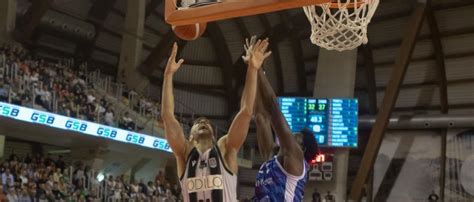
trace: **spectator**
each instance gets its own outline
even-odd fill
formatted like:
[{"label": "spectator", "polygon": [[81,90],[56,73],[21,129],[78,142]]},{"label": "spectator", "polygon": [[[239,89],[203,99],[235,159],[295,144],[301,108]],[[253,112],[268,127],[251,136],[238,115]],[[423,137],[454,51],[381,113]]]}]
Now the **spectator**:
[{"label": "spectator", "polygon": [[48,110],[51,110],[50,106],[51,102],[51,93],[48,89],[47,85],[43,85],[43,93],[41,98],[45,108]]},{"label": "spectator", "polygon": [[133,131],[135,128],[135,124],[132,119],[132,118],[129,117],[129,113],[127,112],[125,112],[122,118],[121,123],[121,127],[122,129],[131,130]]},{"label": "spectator", "polygon": [[114,118],[114,113],[111,107],[110,106],[107,110],[107,112],[105,114],[105,121],[106,125],[112,126],[114,125],[114,121],[115,117]]},{"label": "spectator", "polygon": [[320,194],[316,188],[315,188],[312,195],[312,202],[321,202],[321,198]]},{"label": "spectator", "polygon": [[44,200],[42,201],[48,201],[44,199],[46,199],[46,192],[45,187],[43,183],[40,183],[38,186],[37,190],[36,191],[36,196],[35,194],[36,201],[40,201]]},{"label": "spectator", "polygon": [[153,116],[159,118],[157,119],[161,119],[160,112],[161,104],[158,102],[156,102],[154,107],[153,108]]},{"label": "spectator", "polygon": [[139,186],[136,182],[135,180],[132,180],[130,187],[131,187],[130,197],[132,198],[136,198],[138,196],[139,192]]},{"label": "spectator", "polygon": [[114,196],[113,198],[117,200],[121,200],[123,195],[122,196],[122,192],[124,188],[123,184],[119,176],[117,176],[116,179],[115,185]]},{"label": "spectator", "polygon": [[4,81],[0,81],[0,101],[7,102],[8,102],[9,91],[9,87],[2,82]]},{"label": "spectator", "polygon": [[95,102],[96,107],[94,108],[96,108],[96,112],[99,114],[101,114],[101,115],[105,113],[106,111],[105,105],[104,105],[100,102]]},{"label": "spectator", "polygon": [[36,96],[35,99],[35,104],[39,105],[43,107],[44,107],[45,103],[43,103],[43,96],[45,93],[44,89],[42,87],[38,87],[38,85],[36,84],[32,85],[34,86],[34,91]]},{"label": "spectator", "polygon": [[165,188],[166,192],[170,192],[171,194],[171,184],[170,183],[166,183],[166,184]]},{"label": "spectator", "polygon": [[166,196],[164,201],[167,202],[175,202],[176,200],[176,199],[173,195],[170,189],[167,189],[166,192]]},{"label": "spectator", "polygon": [[166,197],[166,190],[162,185],[160,180],[157,180],[156,183],[156,191],[158,196],[161,197]]},{"label": "spectator", "polygon": [[156,187],[153,183],[152,181],[148,181],[146,189],[147,189],[147,195],[149,196],[153,196],[157,195],[156,192]]},{"label": "spectator", "polygon": [[58,182],[54,182],[52,191],[51,191],[54,198],[54,200],[60,200],[64,199],[65,195],[60,191],[59,184]]},{"label": "spectator", "polygon": [[96,99],[93,93],[94,92],[90,92],[87,96],[87,103],[93,103]]},{"label": "spectator", "polygon": [[29,164],[33,163],[32,162],[32,159],[30,155],[30,153],[27,153],[25,158],[24,159],[24,163]]},{"label": "spectator", "polygon": [[113,176],[109,176],[108,181],[107,179],[106,185],[108,196],[108,197],[112,197],[115,196],[115,186],[116,182],[114,181]]},{"label": "spectator", "polygon": [[27,171],[25,170],[24,169],[21,173],[21,175],[19,175],[19,178],[21,182],[21,185],[25,185],[28,184],[29,180],[28,181]]},{"label": "spectator", "polygon": [[140,179],[140,182],[138,184],[140,193],[146,195],[147,195],[147,186],[144,182],[143,179]]},{"label": "spectator", "polygon": [[51,165],[53,163],[53,159],[52,159],[50,154],[48,153],[46,157],[44,162],[47,167]]},{"label": "spectator", "polygon": [[63,173],[65,169],[65,163],[63,159],[63,157],[64,156],[60,155],[59,154],[58,159],[55,163],[57,168],[58,168],[62,171],[60,172]]},{"label": "spectator", "polygon": [[75,184],[81,183],[79,182],[84,179],[85,179],[85,172],[83,166],[84,165],[80,165],[75,171],[74,178]]},{"label": "spectator", "polygon": [[14,185],[14,178],[12,174],[11,173],[9,168],[8,167],[2,175],[2,184],[5,192],[9,187],[10,187]]},{"label": "spectator", "polygon": [[[38,83],[39,79],[39,75],[38,72],[34,71],[33,71],[30,77],[30,82],[34,83]],[[25,65],[24,63],[23,68],[26,72],[27,70],[28,72],[26,64]]]},{"label": "spectator", "polygon": [[10,156],[8,161],[9,161],[11,165],[11,163],[16,164],[18,161],[18,156],[16,154],[12,153]]},{"label": "spectator", "polygon": [[58,167],[54,173],[53,176],[53,182],[59,182],[63,176],[60,168]]},{"label": "spectator", "polygon": [[31,198],[29,193],[27,189],[28,188],[23,188],[22,187],[21,192],[18,197],[18,201],[21,202],[32,202],[32,198]]},{"label": "spectator", "polygon": [[155,178],[155,182],[160,181],[160,182],[164,182],[165,178],[164,180],[164,176],[163,171],[159,170],[158,173]]},{"label": "spectator", "polygon": [[91,167],[89,166],[85,166],[85,171],[84,169],[85,173],[85,184],[89,185],[90,179],[92,178],[91,173],[92,175],[91,171]]},{"label": "spectator", "polygon": [[10,187],[7,193],[7,197],[8,201],[18,201],[18,196],[16,192],[15,188],[12,187],[11,189]]}]

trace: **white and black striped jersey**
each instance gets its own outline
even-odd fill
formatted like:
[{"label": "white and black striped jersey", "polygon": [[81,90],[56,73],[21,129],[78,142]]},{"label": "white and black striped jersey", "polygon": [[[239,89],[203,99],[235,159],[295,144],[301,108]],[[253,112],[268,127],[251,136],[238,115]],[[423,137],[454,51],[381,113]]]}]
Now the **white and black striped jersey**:
[{"label": "white and black striped jersey", "polygon": [[180,179],[182,190],[183,198],[185,202],[232,202],[237,201],[236,193],[237,191],[237,176],[227,169],[221,154],[217,146],[215,146],[201,154],[195,147],[190,153],[187,159],[185,171],[183,175]]}]

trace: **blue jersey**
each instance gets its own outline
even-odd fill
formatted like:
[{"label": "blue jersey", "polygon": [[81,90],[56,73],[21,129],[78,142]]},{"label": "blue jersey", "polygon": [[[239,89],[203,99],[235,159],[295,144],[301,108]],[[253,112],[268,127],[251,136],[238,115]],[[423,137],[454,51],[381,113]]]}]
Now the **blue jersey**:
[{"label": "blue jersey", "polygon": [[304,168],[303,172],[301,176],[294,176],[286,172],[283,167],[278,161],[276,156],[263,164],[262,165],[257,175],[255,189],[255,196],[254,201],[263,202],[299,202],[303,200],[304,190],[305,185],[307,180],[307,173],[308,165],[305,161],[301,162],[304,163]]}]

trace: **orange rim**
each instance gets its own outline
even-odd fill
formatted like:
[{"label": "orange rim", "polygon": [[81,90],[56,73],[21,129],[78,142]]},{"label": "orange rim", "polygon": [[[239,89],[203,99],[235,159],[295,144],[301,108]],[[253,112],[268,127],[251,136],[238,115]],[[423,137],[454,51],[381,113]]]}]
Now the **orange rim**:
[{"label": "orange rim", "polygon": [[[357,4],[358,8],[359,7],[362,5],[363,5],[367,3],[371,3],[372,0],[356,0],[358,1],[347,3],[341,3],[341,5],[347,5],[346,8],[355,8]],[[340,8],[338,2],[337,4],[337,0],[333,0],[336,1],[336,2],[331,3],[330,8],[336,9]]]}]

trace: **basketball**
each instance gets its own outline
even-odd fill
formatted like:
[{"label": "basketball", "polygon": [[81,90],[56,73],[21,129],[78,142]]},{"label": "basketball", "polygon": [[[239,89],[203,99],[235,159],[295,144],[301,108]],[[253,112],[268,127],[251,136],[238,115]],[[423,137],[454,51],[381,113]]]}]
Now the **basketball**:
[{"label": "basketball", "polygon": [[187,25],[177,26],[173,26],[172,28],[175,34],[180,38],[184,40],[190,41],[194,40],[198,38],[204,33],[207,26],[207,23],[200,23],[196,24]]}]

